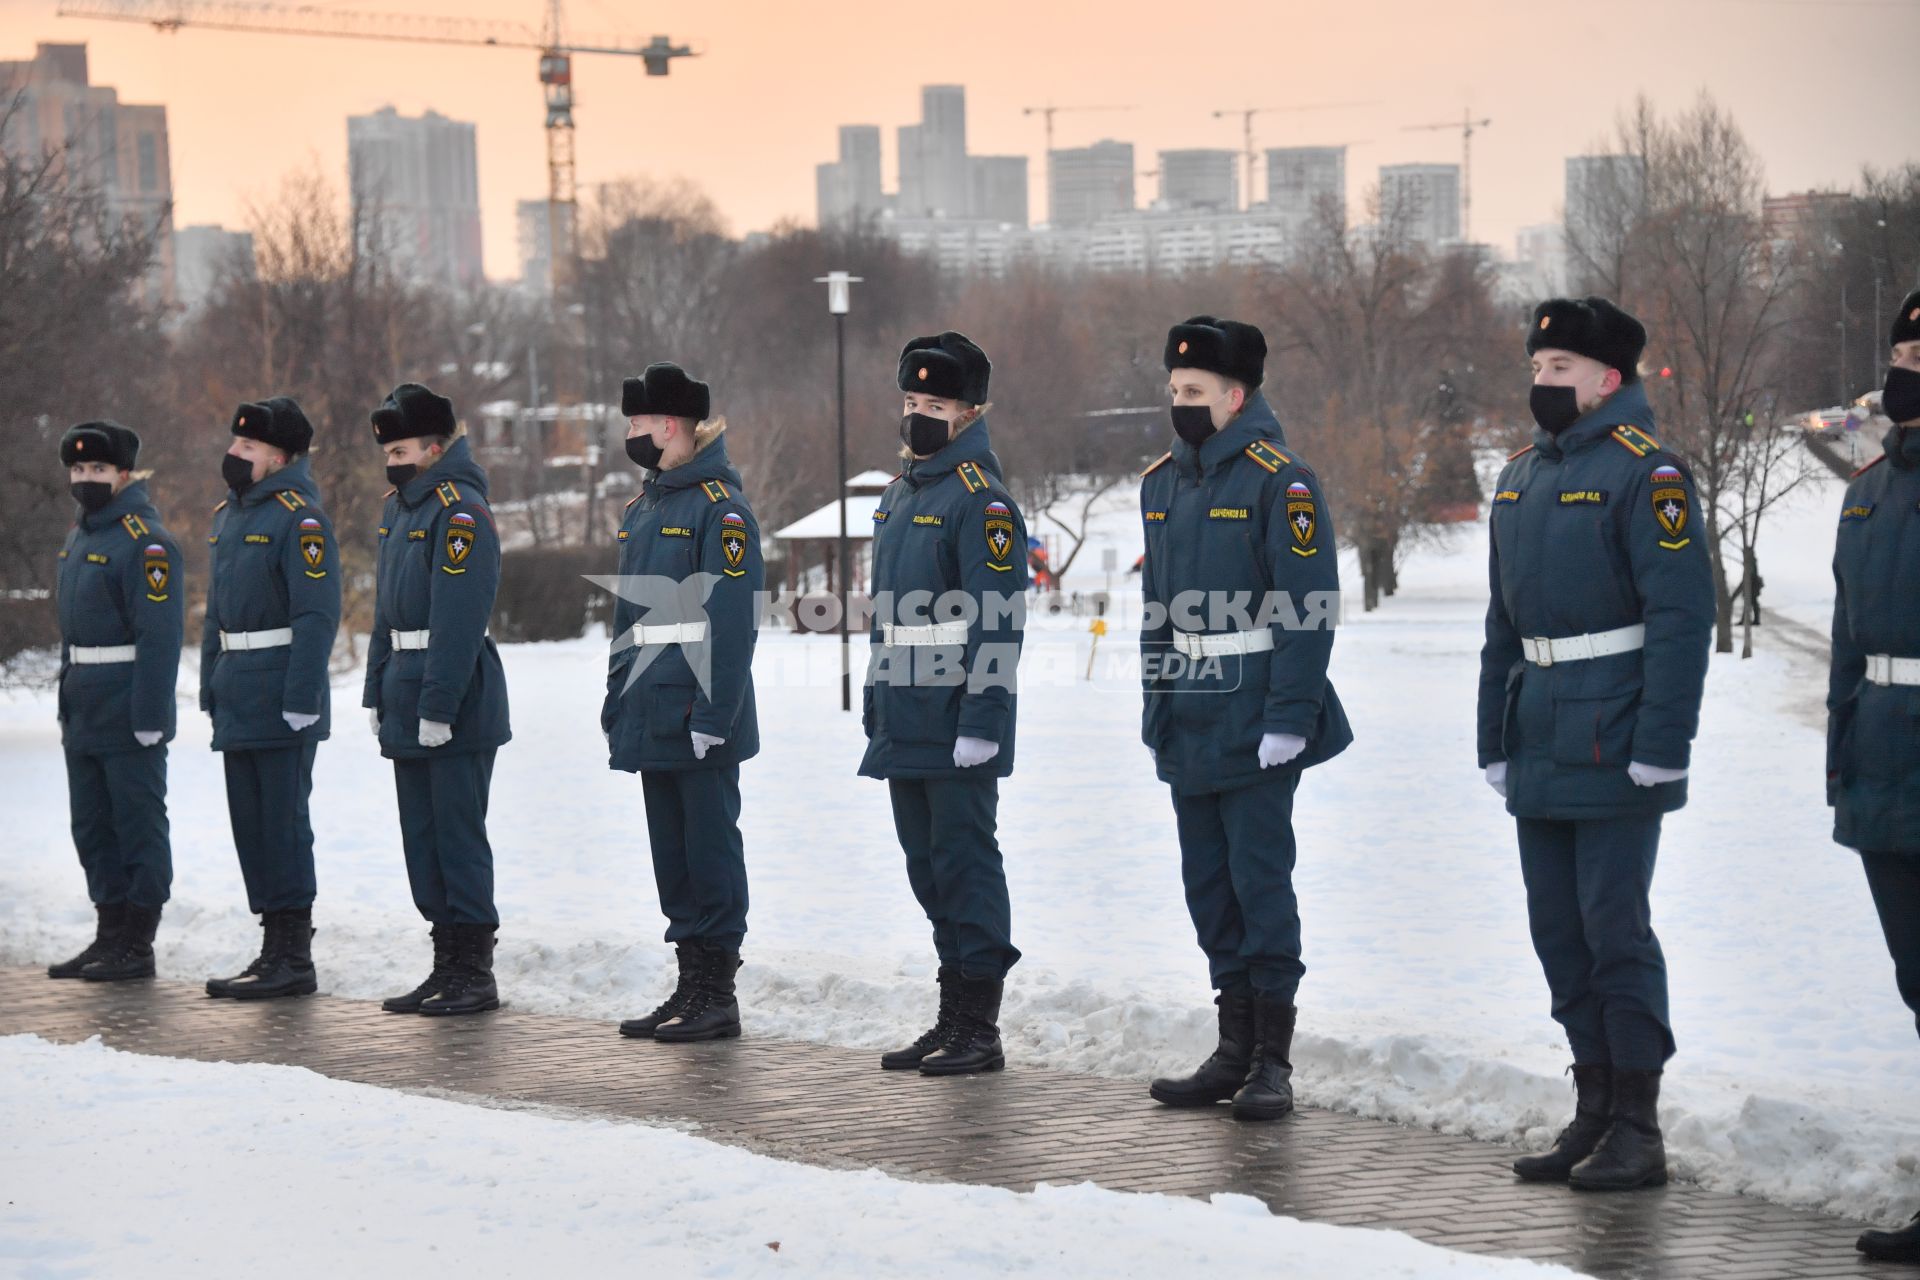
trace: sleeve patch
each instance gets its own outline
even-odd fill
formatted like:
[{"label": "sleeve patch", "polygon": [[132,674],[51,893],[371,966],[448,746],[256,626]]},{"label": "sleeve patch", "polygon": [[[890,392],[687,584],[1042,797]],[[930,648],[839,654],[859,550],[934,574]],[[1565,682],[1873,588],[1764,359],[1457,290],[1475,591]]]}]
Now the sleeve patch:
[{"label": "sleeve patch", "polygon": [[1296,481],[1288,485],[1286,507],[1288,528],[1294,540],[1296,553],[1305,554],[1301,549],[1311,547],[1317,527],[1317,512],[1311,488],[1302,482]]},{"label": "sleeve patch", "polygon": [[166,548],[159,544],[150,544],[145,548],[142,575],[147,591],[147,597],[150,601],[163,602],[169,598],[167,589],[170,581],[170,560]]}]

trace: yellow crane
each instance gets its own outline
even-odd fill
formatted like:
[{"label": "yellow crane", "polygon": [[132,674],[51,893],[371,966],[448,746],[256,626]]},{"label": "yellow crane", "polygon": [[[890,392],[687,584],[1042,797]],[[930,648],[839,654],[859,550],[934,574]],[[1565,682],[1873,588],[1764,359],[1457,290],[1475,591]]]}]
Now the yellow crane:
[{"label": "yellow crane", "polygon": [[1221,109],[1212,112],[1212,117],[1216,119],[1238,116],[1242,117],[1246,189],[1244,200],[1249,209],[1255,202],[1254,181],[1254,168],[1256,157],[1253,127],[1253,121],[1256,116],[1267,114],[1366,107],[1379,105],[1376,101],[1304,104],[1277,106]]},{"label": "yellow crane", "polygon": [[1471,166],[1472,140],[1475,133],[1491,125],[1491,118],[1473,119],[1468,110],[1464,110],[1460,121],[1441,122],[1403,127],[1409,131],[1457,130],[1461,132],[1463,145],[1461,190],[1462,206],[1461,241],[1471,244]]},{"label": "yellow crane", "polygon": [[658,34],[642,45],[621,37],[565,37],[561,0],[547,0],[541,29],[511,22],[329,9],[268,3],[263,0],[62,0],[57,15],[144,24],[170,34],[187,27],[252,33],[538,50],[538,76],[544,95],[549,186],[548,215],[550,270],[556,287],[573,262],[576,198],[572,72],[572,57],[580,53],[641,58],[648,76],[667,76],[672,59],[694,56],[692,49]]}]

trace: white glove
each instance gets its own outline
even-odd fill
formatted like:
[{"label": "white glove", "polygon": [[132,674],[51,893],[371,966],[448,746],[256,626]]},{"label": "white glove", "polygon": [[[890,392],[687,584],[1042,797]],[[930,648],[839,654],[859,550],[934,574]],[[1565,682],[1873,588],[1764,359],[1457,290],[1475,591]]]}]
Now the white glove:
[{"label": "white glove", "polygon": [[1302,753],[1306,746],[1306,738],[1297,735],[1280,733],[1265,733],[1259,745],[1258,754],[1260,768],[1265,769],[1286,764]]},{"label": "white glove", "polygon": [[1635,761],[1630,763],[1628,767],[1629,776],[1634,784],[1641,787],[1651,787],[1656,785],[1678,781],[1687,777],[1688,769],[1674,769],[1654,766]]},{"label": "white glove", "polygon": [[421,746],[431,748],[443,746],[451,740],[452,734],[450,725],[444,723],[423,719],[419,723],[418,741]]},{"label": "white glove", "polygon": [[149,748],[159,743],[164,736],[164,731],[135,731],[134,736],[139,746],[143,748]]},{"label": "white glove", "polygon": [[693,750],[696,760],[703,760],[708,751],[713,747],[724,744],[726,739],[691,730],[690,736]]},{"label": "white glove", "polygon": [[1484,772],[1487,783],[1503,798],[1508,796],[1507,779],[1508,761],[1497,761],[1486,766]]},{"label": "white glove", "polygon": [[379,737],[381,725],[381,713],[378,707],[368,709],[369,722],[374,736]]},{"label": "white glove", "polygon": [[988,761],[996,756],[1000,748],[998,743],[967,736],[961,736],[956,739],[953,756],[955,766],[961,768],[975,767]]},{"label": "white glove", "polygon": [[297,733],[317,723],[320,717],[316,714],[308,714],[283,711],[283,718],[291,730]]}]

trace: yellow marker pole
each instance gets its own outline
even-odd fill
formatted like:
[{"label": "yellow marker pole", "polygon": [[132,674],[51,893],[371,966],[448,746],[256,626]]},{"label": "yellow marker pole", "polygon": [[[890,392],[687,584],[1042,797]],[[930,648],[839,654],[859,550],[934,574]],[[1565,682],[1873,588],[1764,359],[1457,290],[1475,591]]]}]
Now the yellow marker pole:
[{"label": "yellow marker pole", "polygon": [[1086,679],[1091,682],[1095,658],[1099,638],[1107,633],[1106,619],[1097,617],[1090,624],[1090,633],[1093,637],[1090,648]]}]

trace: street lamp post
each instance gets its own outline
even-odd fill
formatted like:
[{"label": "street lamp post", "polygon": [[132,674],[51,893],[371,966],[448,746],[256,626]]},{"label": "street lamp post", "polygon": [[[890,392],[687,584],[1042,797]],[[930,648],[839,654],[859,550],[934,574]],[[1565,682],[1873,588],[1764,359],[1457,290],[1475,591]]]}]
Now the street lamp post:
[{"label": "street lamp post", "polygon": [[843,270],[835,270],[813,282],[828,285],[828,308],[834,319],[836,340],[837,434],[837,483],[839,522],[837,557],[841,604],[839,622],[841,661],[842,711],[851,711],[851,674],[849,616],[849,547],[847,523],[847,505],[846,392],[844,350],[844,322],[850,307],[851,285],[863,281]]}]

